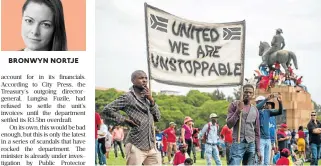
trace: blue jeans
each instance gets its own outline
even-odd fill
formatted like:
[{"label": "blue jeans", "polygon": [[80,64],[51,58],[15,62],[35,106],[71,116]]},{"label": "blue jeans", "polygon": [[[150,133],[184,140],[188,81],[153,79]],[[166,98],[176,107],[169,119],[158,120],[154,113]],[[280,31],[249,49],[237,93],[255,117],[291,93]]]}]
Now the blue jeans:
[{"label": "blue jeans", "polygon": [[205,144],[203,143],[201,143],[201,158],[204,159],[205,157],[204,158],[205,148]]},{"label": "blue jeans", "polygon": [[97,157],[98,152],[99,148],[98,147],[98,139],[96,139],[95,142],[95,164],[98,164]]},{"label": "blue jeans", "polygon": [[229,165],[230,157],[230,153],[231,145],[233,144],[225,142],[225,151],[226,157],[227,165]]},{"label": "blue jeans", "polygon": [[218,145],[213,145],[205,144],[205,145],[206,161],[207,165],[211,165],[211,161],[212,157],[214,158],[216,165],[222,165],[219,157],[219,152],[217,146]]},{"label": "blue jeans", "polygon": [[321,146],[319,143],[319,145],[312,143],[311,146],[312,159],[310,164],[313,165],[318,165],[318,160],[320,157]]},{"label": "blue jeans", "polygon": [[260,150],[262,157],[262,162],[259,164],[270,165],[269,163],[270,161],[271,145],[271,140],[269,139],[262,139],[261,137],[260,142]]},{"label": "blue jeans", "polygon": [[[244,141],[240,142],[242,143],[233,142],[233,143],[230,150],[230,160],[229,164],[232,165],[241,165],[241,161],[243,160],[246,161],[247,165],[254,165],[255,146],[255,144],[254,142],[248,143]],[[247,157],[244,157],[245,156]]]},{"label": "blue jeans", "polygon": [[100,165],[107,164],[106,161],[106,157],[102,150],[102,148],[106,148],[101,146],[104,144],[99,143],[99,148],[98,153],[99,163]]}]

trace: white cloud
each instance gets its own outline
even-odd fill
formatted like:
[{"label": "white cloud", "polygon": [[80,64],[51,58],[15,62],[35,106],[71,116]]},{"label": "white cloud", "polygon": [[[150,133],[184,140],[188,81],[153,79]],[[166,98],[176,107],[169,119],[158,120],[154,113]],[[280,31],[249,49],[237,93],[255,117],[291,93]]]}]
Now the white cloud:
[{"label": "white cloud", "polygon": [[[321,1],[315,0],[305,0],[307,1],[294,0],[278,1],[280,0],[260,1],[255,0],[249,1],[231,0],[227,1],[215,0],[175,0],[161,0],[163,1],[149,0],[147,3],[180,17],[191,20],[203,22],[226,22],[246,20],[246,44],[245,77],[252,76],[253,72],[261,61],[261,57],[258,56],[258,46],[260,41],[265,41],[270,42],[275,32],[275,28],[282,28],[284,32],[284,36],[286,43],[285,49],[296,52],[299,64],[298,75],[304,75],[303,81],[311,93],[314,100],[321,104],[321,89],[317,84],[321,82],[321,78],[318,74],[318,66],[321,61],[321,56],[319,55],[321,51],[321,33],[319,32],[321,28]],[[131,84],[130,75],[134,70],[139,69],[147,70],[144,4],[144,0],[96,0],[96,86],[113,87],[126,91]],[[187,92],[189,88],[162,85],[155,83],[153,89],[161,89],[178,90],[182,92]],[[221,88],[227,93],[231,95],[234,88]],[[212,91],[215,89],[199,89],[203,91]]]}]

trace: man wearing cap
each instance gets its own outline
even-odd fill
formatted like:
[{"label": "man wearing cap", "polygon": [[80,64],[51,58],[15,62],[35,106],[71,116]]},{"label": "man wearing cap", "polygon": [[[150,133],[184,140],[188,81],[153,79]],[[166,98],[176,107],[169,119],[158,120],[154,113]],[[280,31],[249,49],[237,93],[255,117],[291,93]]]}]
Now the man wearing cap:
[{"label": "man wearing cap", "polygon": [[279,151],[281,151],[285,148],[288,148],[287,140],[291,139],[290,138],[289,135],[288,137],[286,133],[287,129],[287,124],[284,123],[280,125],[280,128],[277,133],[278,145]]},{"label": "man wearing cap", "polygon": [[264,96],[259,96],[256,98],[257,108],[259,112],[260,118],[259,117],[260,123],[260,147],[262,158],[262,163],[259,164],[269,165],[271,148],[270,130],[269,127],[270,117],[281,115],[282,113],[283,108],[282,103],[282,96],[279,94],[277,98],[279,104],[279,108],[278,110],[274,110],[275,106],[274,102],[268,101],[274,98],[274,94],[270,94],[266,99]]},{"label": "man wearing cap", "polygon": [[282,29],[278,28],[276,31],[276,35],[274,35],[272,40],[270,49],[264,53],[263,57],[263,61],[266,65],[270,55],[275,52],[279,50],[282,50],[285,46],[285,42],[283,36],[280,34],[283,33]]},{"label": "man wearing cap", "polygon": [[170,126],[166,129],[165,129],[163,133],[167,139],[167,148],[168,162],[172,161],[171,160],[172,150],[173,148],[175,153],[177,148],[176,145],[176,133],[175,128],[176,124],[174,122],[170,122],[169,125]]},{"label": "man wearing cap", "polygon": [[321,144],[320,146],[321,140],[321,125],[320,121],[318,121],[316,116],[316,112],[312,112],[311,115],[311,119],[307,126],[308,127],[310,140],[309,142],[311,149],[312,156],[311,165],[318,165],[318,159],[321,157],[319,156],[321,149]]},{"label": "man wearing cap", "polygon": [[228,109],[227,124],[228,128],[233,128],[233,143],[230,150],[230,165],[240,165],[243,160],[249,165],[254,165],[254,157],[256,153],[258,157],[260,163],[261,162],[260,143],[260,133],[259,114],[257,109],[255,105],[251,105],[249,101],[253,98],[254,92],[254,88],[252,84],[247,84],[243,86],[243,95],[241,100],[235,101],[230,104]]},{"label": "man wearing cap", "polygon": [[202,138],[205,133],[207,136],[206,142],[205,145],[205,149],[206,159],[207,165],[211,165],[211,161],[212,157],[214,158],[216,165],[222,165],[219,156],[219,152],[217,146],[219,138],[218,136],[218,132],[219,128],[218,127],[217,120],[218,116],[214,113],[213,112],[210,116],[211,122],[210,122],[207,124],[205,124],[199,135],[199,138]]}]

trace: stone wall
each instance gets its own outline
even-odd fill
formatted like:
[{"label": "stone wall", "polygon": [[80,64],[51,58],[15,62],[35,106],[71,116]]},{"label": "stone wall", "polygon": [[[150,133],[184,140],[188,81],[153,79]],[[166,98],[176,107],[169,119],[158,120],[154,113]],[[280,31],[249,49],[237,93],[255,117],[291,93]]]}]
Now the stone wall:
[{"label": "stone wall", "polygon": [[[314,106],[311,99],[311,95],[309,93],[302,91],[302,89],[289,86],[279,86],[281,87],[276,87],[272,88],[267,91],[260,89],[256,89],[255,93],[255,97],[259,96],[261,95],[266,97],[271,93],[276,93],[280,92],[282,96],[283,103],[283,107],[285,110],[285,117],[288,128],[293,129],[297,129],[301,125],[304,127],[306,127],[310,119],[310,113],[314,110]],[[278,103],[276,99],[273,99],[276,106],[276,109],[278,109]],[[280,122],[278,123],[282,123],[284,122]]]}]

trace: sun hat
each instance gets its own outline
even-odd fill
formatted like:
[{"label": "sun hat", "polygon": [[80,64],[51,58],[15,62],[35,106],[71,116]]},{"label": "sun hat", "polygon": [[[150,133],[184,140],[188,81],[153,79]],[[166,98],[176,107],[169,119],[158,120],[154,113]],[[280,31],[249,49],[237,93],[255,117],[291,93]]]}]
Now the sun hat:
[{"label": "sun hat", "polygon": [[175,126],[177,125],[173,122],[170,122],[169,125],[175,125]]},{"label": "sun hat", "polygon": [[190,121],[194,121],[193,120],[191,117],[187,116],[186,118],[185,116],[184,123],[185,124]]},{"label": "sun hat", "polygon": [[266,102],[266,104],[271,104],[272,105],[272,109],[276,108],[275,107],[275,103],[271,101],[267,101],[269,102]]},{"label": "sun hat", "polygon": [[283,33],[282,29],[280,28],[276,29],[278,32]]}]

